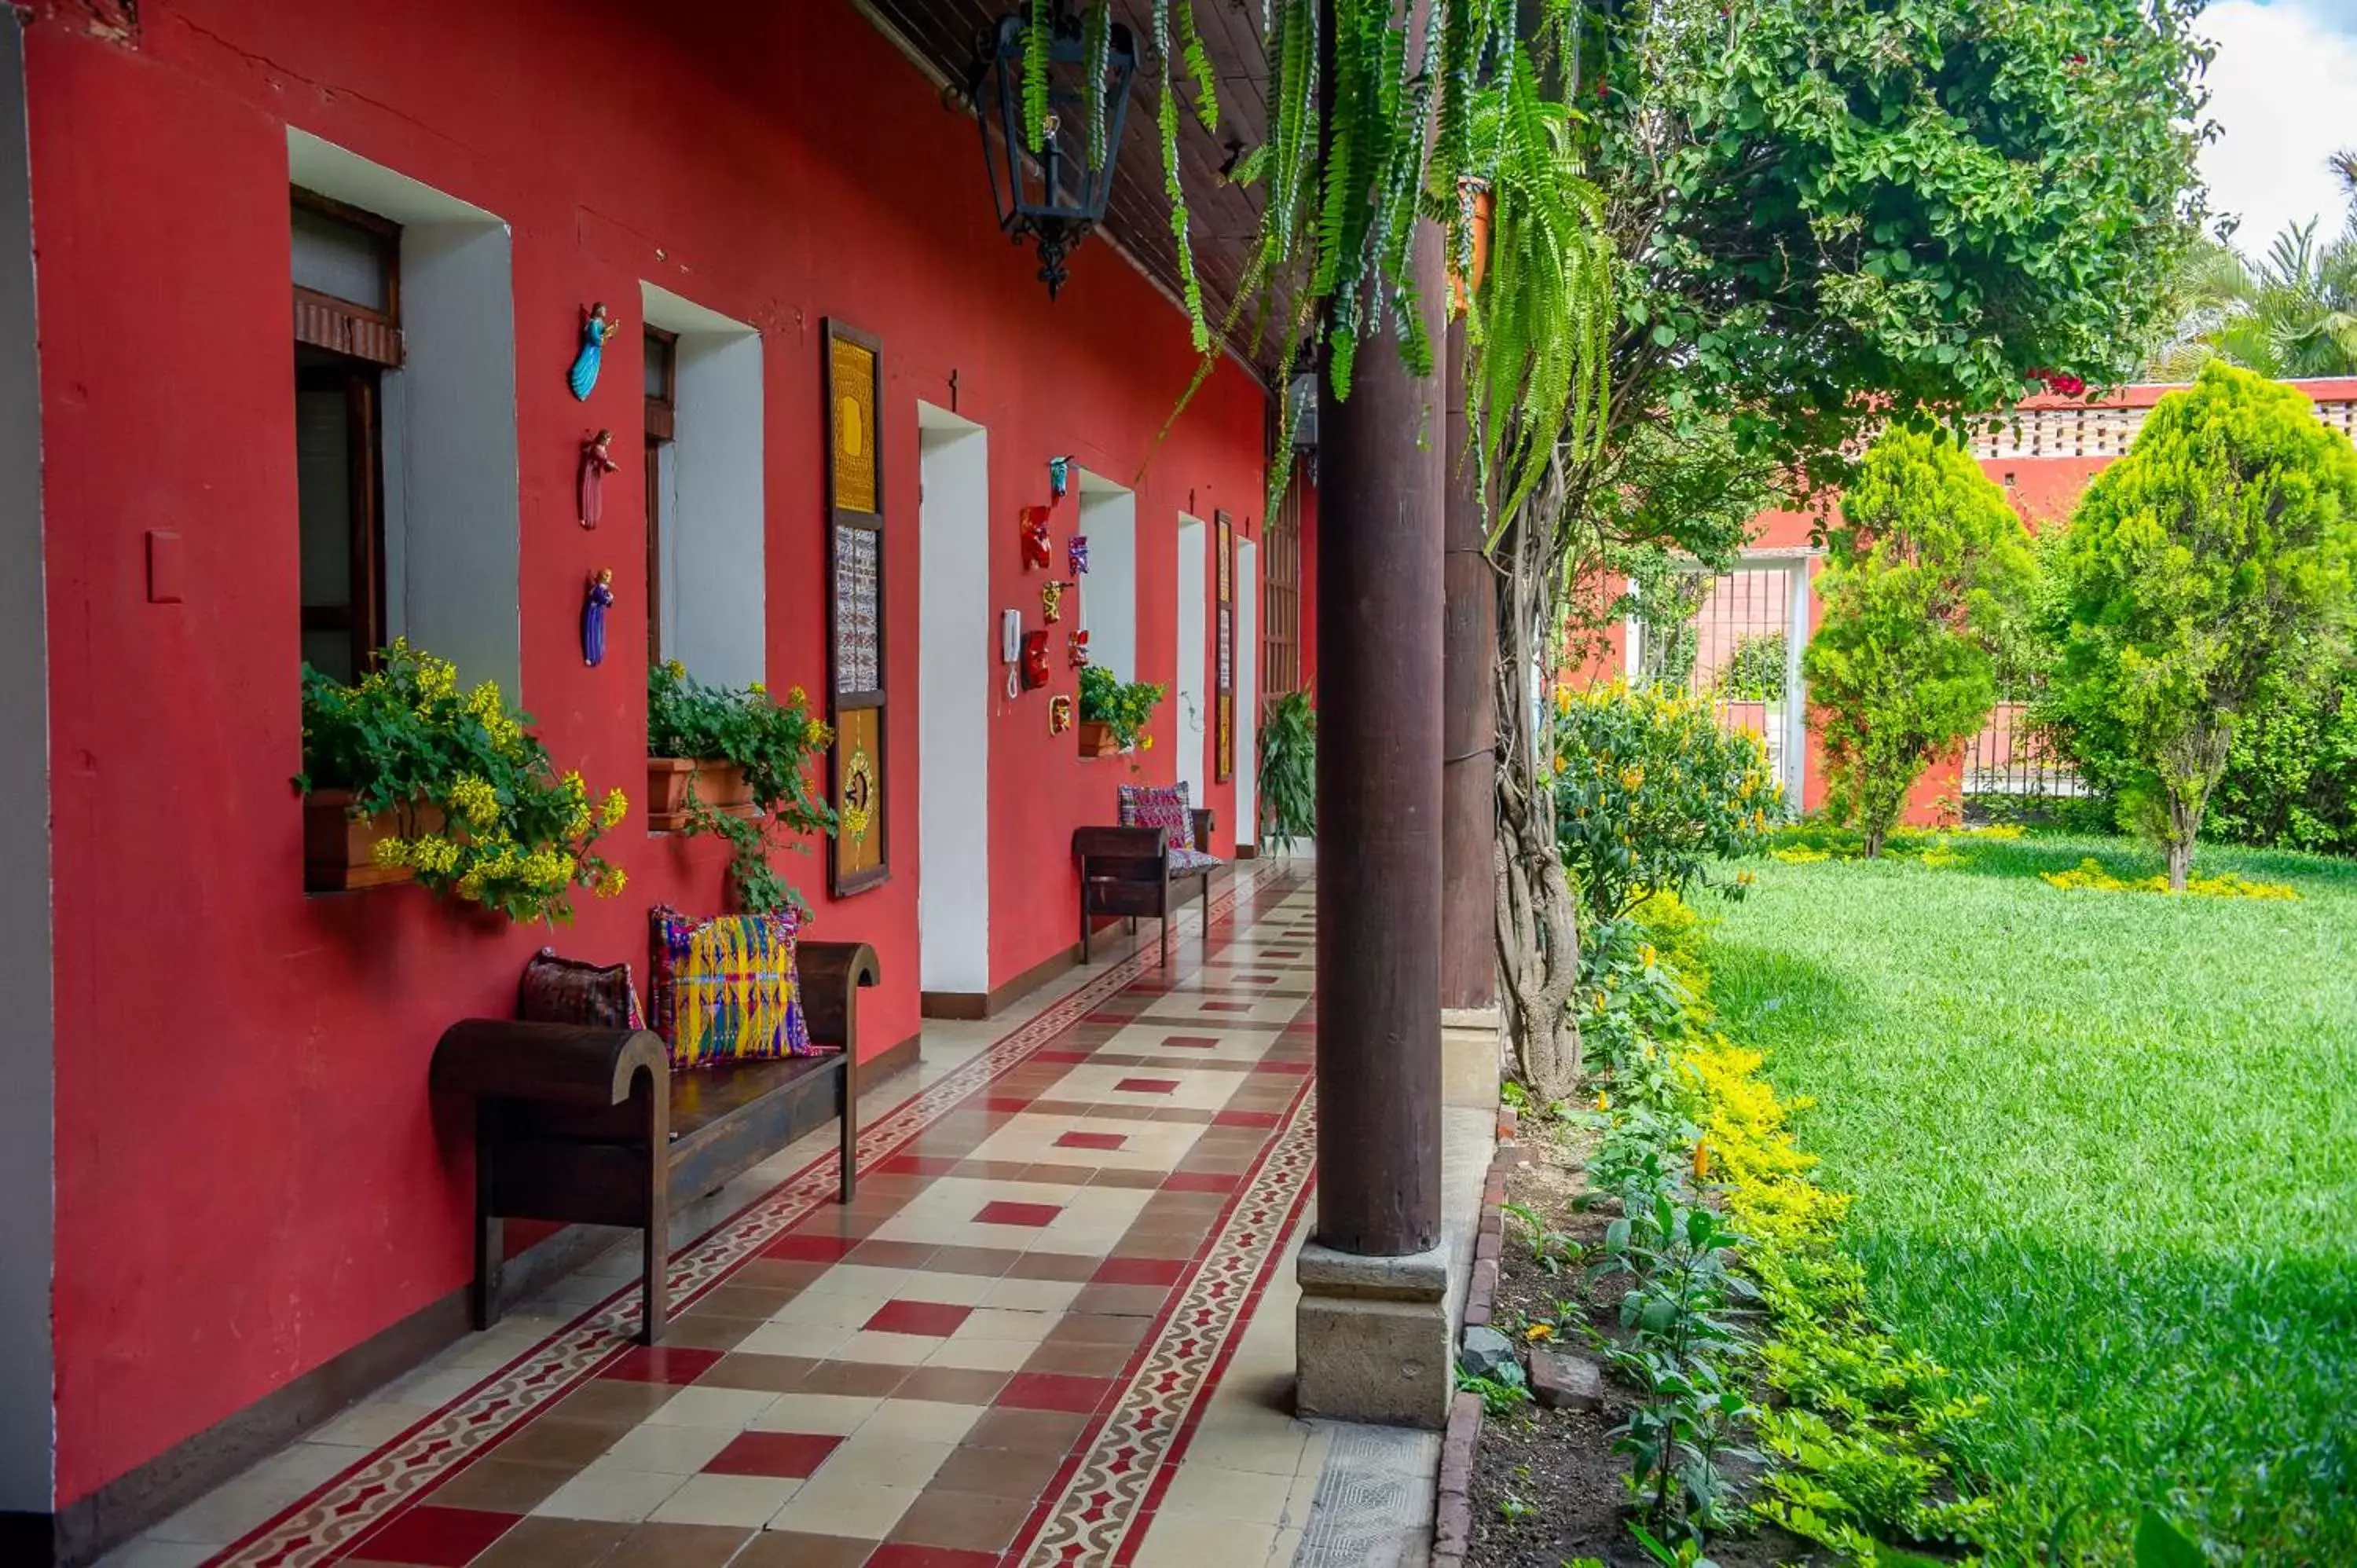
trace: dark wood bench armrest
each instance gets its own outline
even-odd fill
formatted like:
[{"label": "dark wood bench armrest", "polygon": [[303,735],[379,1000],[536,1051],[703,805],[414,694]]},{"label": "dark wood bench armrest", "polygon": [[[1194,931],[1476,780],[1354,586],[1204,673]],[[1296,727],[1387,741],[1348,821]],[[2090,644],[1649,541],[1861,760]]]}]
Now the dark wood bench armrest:
[{"label": "dark wood bench armrest", "polygon": [[866,943],[803,941],[797,946],[796,965],[804,1018],[813,1043],[839,1047],[856,1057],[856,990],[880,984],[880,966],[873,947]]},{"label": "dark wood bench armrest", "polygon": [[628,1101],[635,1075],[642,1069],[662,1080],[669,1067],[662,1039],[650,1031],[489,1019],[465,1019],[448,1027],[436,1044],[428,1083],[436,1091],[607,1108]]},{"label": "dark wood bench armrest", "polygon": [[1191,810],[1195,848],[1205,854],[1211,853],[1212,835],[1216,821],[1214,811],[1207,807]]}]

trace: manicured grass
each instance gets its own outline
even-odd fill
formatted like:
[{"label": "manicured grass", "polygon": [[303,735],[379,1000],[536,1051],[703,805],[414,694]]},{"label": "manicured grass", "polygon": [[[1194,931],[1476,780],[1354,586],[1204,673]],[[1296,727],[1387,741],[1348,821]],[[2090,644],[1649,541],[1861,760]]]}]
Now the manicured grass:
[{"label": "manicured grass", "polygon": [[1962,1445],[1961,1458],[2006,1497],[2004,1561],[2124,1562],[2138,1507],[2155,1505],[2231,1563],[2357,1563],[2357,864],[2205,849],[2196,868],[2297,885],[2298,903],[2056,890],[2035,875],[2096,854],[2115,871],[2158,869],[2118,840],[1964,841],[1965,865],[1765,863],[1751,897],[1727,907],[1710,949],[1713,992],[1732,1036],[1764,1049],[1777,1087],[1816,1099],[1797,1123],[1828,1185],[1857,1195],[1846,1233],[1900,1338],[1941,1359],[1990,1404]]}]

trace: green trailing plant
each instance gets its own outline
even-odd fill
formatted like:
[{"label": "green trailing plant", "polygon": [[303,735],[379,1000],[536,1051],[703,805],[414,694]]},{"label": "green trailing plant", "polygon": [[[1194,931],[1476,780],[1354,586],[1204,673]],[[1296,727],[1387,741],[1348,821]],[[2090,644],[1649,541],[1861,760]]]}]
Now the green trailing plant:
[{"label": "green trailing plant", "polygon": [[1876,857],[1924,768],[1982,728],[1996,701],[1996,651],[2005,640],[2004,623],[2032,593],[2036,569],[2028,531],[1999,489],[1962,448],[1936,435],[1895,427],[1876,441],[1842,499],[1838,523],[1826,531],[1830,564],[1819,580],[1824,618],[1803,655],[1814,727],[1823,743],[1836,814],[1858,822],[1867,859]]},{"label": "green trailing plant", "polygon": [[409,868],[416,881],[441,896],[481,906],[512,919],[570,920],[576,886],[609,897],[624,889],[627,874],[595,852],[599,838],[622,820],[629,803],[619,788],[594,803],[578,771],[558,774],[544,746],[528,731],[531,717],[510,707],[496,682],[486,681],[461,693],[452,663],[395,639],[356,683],[342,683],[306,664],[302,679],[303,772],[293,780],[298,792],[335,788],[350,791],[354,818],[392,814],[398,831],[375,845],[378,864]]},{"label": "green trailing plant", "polygon": [[2357,448],[2319,424],[2304,394],[2221,361],[2211,363],[2191,388],[2160,399],[2126,456],[2103,472],[2082,499],[2060,554],[2046,633],[2056,651],[2044,714],[2076,752],[2122,759],[2115,784],[2122,822],[2164,848],[2170,888],[2182,891],[2210,796],[2228,764],[2235,734],[2261,703],[2318,691],[2345,656],[2357,607]]},{"label": "green trailing plant", "polygon": [[806,693],[797,685],[779,703],[759,681],[734,690],[695,681],[676,660],[649,667],[649,755],[730,763],[743,769],[758,814],[748,819],[731,814],[701,799],[691,776],[683,832],[721,837],[732,847],[728,875],[739,906],[748,913],[765,913],[790,907],[807,914],[808,901],[771,865],[769,853],[782,843],[806,854],[806,836],[834,833],[834,811],[812,785],[812,768],[833,737],[829,727],[811,712]]},{"label": "green trailing plant", "polygon": [[1260,724],[1257,783],[1263,843],[1280,853],[1289,849],[1296,839],[1314,835],[1317,811],[1317,714],[1307,691],[1295,691],[1277,696]]},{"label": "green trailing plant", "polygon": [[1168,691],[1166,684],[1142,682],[1124,682],[1103,667],[1092,665],[1082,670],[1079,685],[1079,706],[1081,721],[1105,725],[1122,749],[1150,749],[1154,739],[1143,728]]}]

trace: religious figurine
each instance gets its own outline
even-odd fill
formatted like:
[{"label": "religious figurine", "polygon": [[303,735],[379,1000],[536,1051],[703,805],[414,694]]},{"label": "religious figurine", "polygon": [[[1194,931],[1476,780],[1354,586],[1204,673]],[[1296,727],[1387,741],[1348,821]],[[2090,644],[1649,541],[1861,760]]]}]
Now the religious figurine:
[{"label": "religious figurine", "polygon": [[1059,500],[1069,492],[1069,468],[1071,458],[1068,456],[1050,456],[1049,463],[1051,489],[1051,496]]},{"label": "religious figurine", "polygon": [[1045,685],[1049,678],[1047,649],[1048,634],[1044,629],[1024,631],[1020,669],[1021,689],[1029,690]]},{"label": "religious figurine", "polygon": [[577,480],[578,497],[578,521],[584,529],[596,529],[601,518],[603,477],[619,467],[610,454],[609,447],[613,434],[610,429],[601,429],[584,442]]},{"label": "religious figurine", "polygon": [[1071,667],[1076,669],[1087,668],[1091,662],[1089,649],[1090,632],[1083,628],[1071,633],[1068,641],[1068,662]]},{"label": "religious figurine", "polygon": [[1063,593],[1071,585],[1060,580],[1049,580],[1041,585],[1041,600],[1044,624],[1052,625],[1060,621],[1060,600]]},{"label": "religious figurine", "polygon": [[603,344],[611,334],[615,326],[603,301],[590,306],[584,315],[581,330],[581,347],[568,371],[567,380],[569,389],[577,401],[586,401],[596,384],[600,368]]},{"label": "religious figurine", "polygon": [[613,570],[608,567],[600,570],[588,581],[581,618],[581,638],[585,666],[595,667],[601,664],[606,653],[606,613],[616,602],[612,586]]},{"label": "religious figurine", "polygon": [[1039,506],[1022,508],[1020,526],[1024,565],[1027,570],[1034,567],[1045,569],[1050,565],[1051,551],[1048,522],[1049,509]]},{"label": "religious figurine", "polygon": [[1049,712],[1050,735],[1060,735],[1071,727],[1073,714],[1073,704],[1071,696],[1060,694],[1051,698]]},{"label": "religious figurine", "polygon": [[1084,575],[1089,571],[1089,543],[1085,535],[1074,534],[1068,542],[1068,566],[1074,576]]}]

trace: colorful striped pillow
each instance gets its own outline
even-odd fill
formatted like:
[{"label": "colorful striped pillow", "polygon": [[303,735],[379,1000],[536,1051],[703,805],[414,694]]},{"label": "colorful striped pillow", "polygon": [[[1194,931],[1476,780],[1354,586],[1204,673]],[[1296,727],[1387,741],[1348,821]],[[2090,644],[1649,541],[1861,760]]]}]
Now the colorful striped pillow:
[{"label": "colorful striped pillow", "polygon": [[1168,830],[1168,843],[1175,850],[1195,850],[1194,822],[1190,808],[1189,784],[1183,780],[1164,788],[1125,784],[1118,786],[1120,826],[1128,827],[1158,827]]},{"label": "colorful striped pillow", "polygon": [[821,1054],[811,1041],[800,1001],[794,965],[800,919],[792,911],[693,920],[664,905],[651,911],[651,1027],[665,1041],[673,1071],[739,1061]]}]

